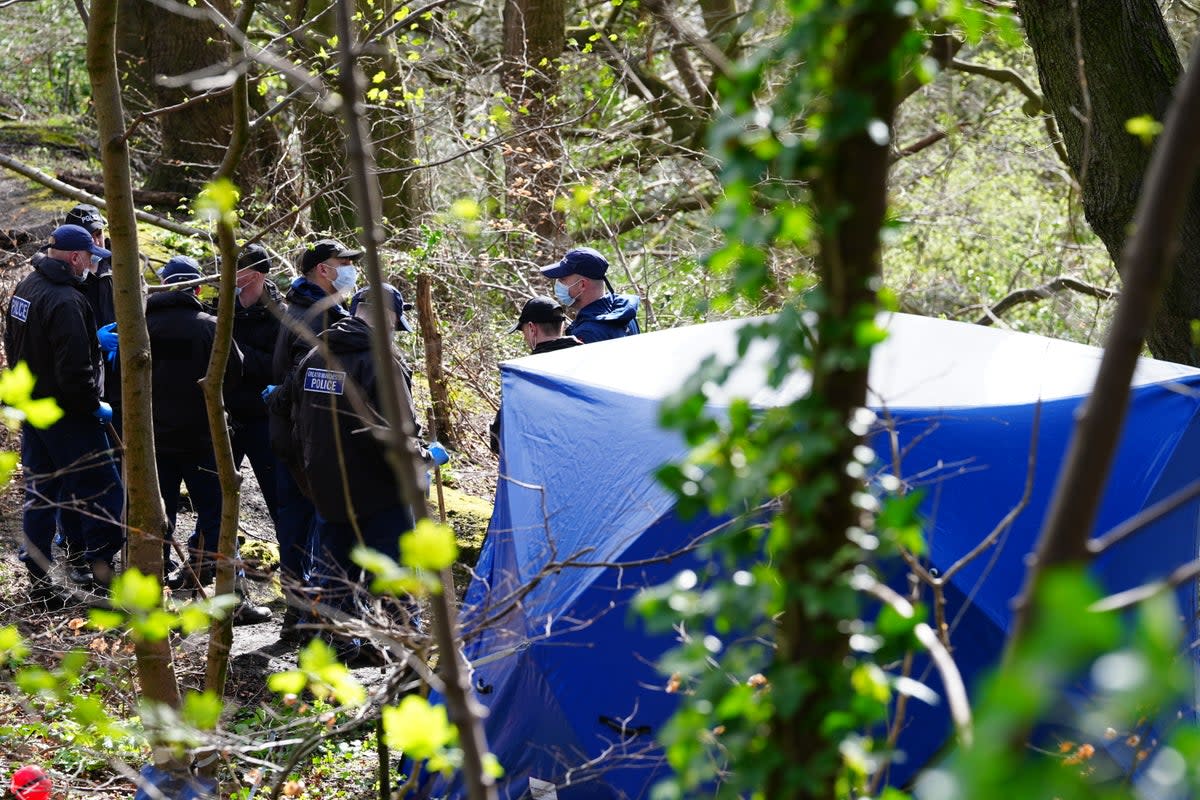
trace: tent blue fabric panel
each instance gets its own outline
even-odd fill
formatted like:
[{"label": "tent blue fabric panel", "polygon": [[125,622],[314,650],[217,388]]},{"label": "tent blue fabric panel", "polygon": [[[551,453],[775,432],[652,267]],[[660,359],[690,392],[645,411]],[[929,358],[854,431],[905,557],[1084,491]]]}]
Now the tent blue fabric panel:
[{"label": "tent blue fabric panel", "polygon": [[[627,606],[640,587],[663,583],[688,566],[701,570],[693,552],[665,561],[722,520],[677,518],[672,499],[653,479],[656,468],[688,451],[678,434],[658,428],[658,409],[708,355],[733,359],[741,320],[641,335],[517,360],[503,365],[502,455],[494,515],[461,618],[476,696],[490,712],[485,725],[489,746],[505,768],[501,797],[531,797],[530,778],[540,781],[534,798],[643,798],[666,767],[652,740],[677,702],[652,664],[675,637],[649,635]],[[893,425],[902,457],[897,476],[909,488],[923,488],[929,565],[942,573],[979,543],[1022,498],[1032,460],[1030,501],[993,548],[961,570],[945,589],[955,657],[970,688],[997,662],[1011,620],[1011,602],[1023,584],[1026,554],[1034,547],[1081,404],[1089,393],[1101,353],[1098,349],[1000,330],[897,314],[881,318],[891,335],[872,357],[869,404],[880,412],[880,426]],[[1128,416],[1094,533],[1103,533],[1200,476],[1200,370],[1144,359],[1138,365]],[[1197,556],[1200,504],[1194,502],[1154,523],[1098,560],[1095,573],[1110,592],[1133,587]],[[772,346],[758,342],[742,357],[729,382],[708,392],[711,409],[719,415],[733,396],[764,406],[787,402],[809,390],[808,376],[798,371],[780,388],[762,383]],[[938,750],[949,731],[945,708],[911,701],[899,745],[908,757],[893,767],[889,780],[901,784]],[[425,797],[463,797],[461,783],[436,780],[422,787]],[[872,439],[883,473],[892,469],[891,437],[879,434]],[[940,693],[940,677],[920,664],[916,676]],[[1196,609],[1196,591],[1191,585],[1178,591],[1184,609]]]}]

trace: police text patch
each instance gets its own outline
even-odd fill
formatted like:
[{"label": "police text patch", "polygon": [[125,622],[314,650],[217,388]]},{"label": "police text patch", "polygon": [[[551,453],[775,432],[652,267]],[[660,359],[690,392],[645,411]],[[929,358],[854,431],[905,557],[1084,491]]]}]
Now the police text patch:
[{"label": "police text patch", "polygon": [[12,317],[24,322],[27,321],[30,305],[30,301],[26,299],[14,295],[11,302],[10,313]]},{"label": "police text patch", "polygon": [[334,371],[315,368],[308,368],[305,373],[303,387],[304,391],[331,394],[343,395],[346,372]]}]

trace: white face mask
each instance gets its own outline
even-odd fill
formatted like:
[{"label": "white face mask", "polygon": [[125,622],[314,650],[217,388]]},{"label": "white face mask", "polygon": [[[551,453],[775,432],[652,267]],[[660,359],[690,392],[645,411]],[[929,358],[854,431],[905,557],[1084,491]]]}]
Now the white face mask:
[{"label": "white face mask", "polygon": [[570,294],[570,289],[582,280],[582,278],[569,285],[565,284],[560,280],[556,280],[554,286],[554,291],[555,297],[561,305],[568,308],[576,302],[577,298],[572,298]]},{"label": "white face mask", "polygon": [[352,293],[356,283],[358,271],[356,267],[352,265],[342,265],[337,267],[337,276],[332,282],[333,288],[338,291],[344,293]]}]

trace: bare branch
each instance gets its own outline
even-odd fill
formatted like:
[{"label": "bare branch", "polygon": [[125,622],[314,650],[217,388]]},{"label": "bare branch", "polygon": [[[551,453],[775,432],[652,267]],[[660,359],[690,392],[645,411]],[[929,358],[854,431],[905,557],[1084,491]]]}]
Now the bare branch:
[{"label": "bare branch", "polygon": [[1200,495],[1200,480],[1196,480],[1150,507],[1143,510],[1103,535],[1088,542],[1088,551],[1094,555],[1100,555],[1129,536],[1139,531]]},{"label": "bare branch", "polygon": [[[1097,286],[1066,276],[1060,276],[1040,286],[1015,290],[990,307],[985,307],[983,315],[975,323],[979,325],[990,325],[997,321],[1003,313],[1018,305],[1047,299],[1058,293],[1065,291],[1072,291],[1106,300],[1113,300],[1121,297],[1118,290]],[[967,310],[972,310],[979,306],[972,306]]]},{"label": "bare branch", "polygon": [[[916,637],[928,651],[941,676],[951,714],[961,743],[969,747],[973,738],[971,709],[963,680],[949,651],[936,636],[928,624],[919,623],[914,630]],[[911,603],[888,586],[878,581],[875,577],[864,571],[851,577],[851,584],[856,590],[869,594],[889,606],[905,619],[912,619],[915,612]]]}]

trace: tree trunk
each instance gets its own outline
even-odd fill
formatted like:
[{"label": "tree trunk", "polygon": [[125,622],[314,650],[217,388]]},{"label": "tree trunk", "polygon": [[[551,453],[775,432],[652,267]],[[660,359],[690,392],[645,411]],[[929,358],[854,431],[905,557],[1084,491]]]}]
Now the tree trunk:
[{"label": "tree trunk", "polygon": [[[231,49],[226,36],[211,22],[165,11],[146,0],[119,0],[123,23],[119,40],[122,68],[130,80],[126,90],[131,111],[139,113],[172,106],[200,93],[189,88],[166,88],[155,82],[159,76],[175,76],[227,62]],[[155,117],[158,142],[149,146],[153,154],[145,187],[192,195],[217,171],[231,134],[234,113],[232,92],[226,91],[204,101]],[[276,169],[282,159],[282,150],[276,130],[265,124],[254,131],[254,157],[241,163],[236,179],[244,186],[257,185]],[[230,0],[219,0],[212,5],[228,18],[233,12]]]},{"label": "tree trunk", "polygon": [[[121,340],[122,409],[125,440],[126,507],[129,565],[149,575],[160,577],[163,571],[162,544],[169,531],[159,489],[154,450],[151,398],[151,355],[145,319],[127,144],[123,138],[123,112],[115,56],[116,0],[94,0],[91,7],[87,55],[101,151],[109,225],[112,241],[115,309]],[[138,672],[143,694],[148,700],[178,709],[180,696],[168,640],[156,641],[140,641],[135,644]]]},{"label": "tree trunk", "polygon": [[[351,26],[351,0],[340,0],[338,7],[338,26],[341,42],[339,87],[342,93],[348,162],[355,179],[352,183],[357,214],[362,223],[363,269],[372,292],[371,327],[372,351],[383,414],[387,422],[385,447],[397,486],[418,523],[429,517],[427,502],[417,480],[423,465],[416,450],[416,421],[403,409],[411,400],[392,354],[392,334],[384,320],[383,279],[379,256],[384,234],[378,224],[380,204],[374,159],[361,104],[361,79],[353,50],[354,38]],[[449,567],[441,570],[442,591],[430,596],[434,637],[440,653],[439,669],[450,720],[456,725],[463,754],[461,769],[469,800],[496,800],[495,780],[483,766],[488,751],[483,726],[484,711],[471,691],[469,671],[461,653],[461,641],[456,634],[453,579]]]},{"label": "tree trunk", "polygon": [[[1156,0],[1079,0],[1077,16],[1072,3],[1055,0],[1019,0],[1018,8],[1037,62],[1042,90],[1060,128],[1072,169],[1081,185],[1086,220],[1119,264],[1150,159],[1151,148],[1125,129],[1127,120],[1146,115],[1162,121],[1182,69]],[[1189,323],[1200,316],[1200,193],[1193,187],[1180,229],[1182,245],[1164,293],[1163,304],[1146,339],[1155,357],[1183,363],[1200,364]]]},{"label": "tree trunk", "polygon": [[[816,690],[802,693],[800,702],[774,705],[769,725],[781,757],[766,774],[765,797],[785,797],[796,787],[796,775],[814,776],[806,792],[792,797],[819,798],[833,796],[821,777],[829,772],[830,743],[816,721],[828,720],[829,701],[845,683],[844,659],[850,655],[847,637],[841,631],[841,612],[836,605],[812,604],[812,598],[833,596],[846,575],[837,568],[814,572],[813,565],[836,565],[847,531],[859,524],[860,512],[853,500],[863,485],[847,468],[863,438],[851,431],[852,416],[867,403],[868,360],[838,357],[857,348],[854,331],[858,323],[869,323],[877,307],[876,286],[881,271],[879,234],[887,210],[888,142],[861,122],[858,130],[834,141],[821,157],[818,175],[812,182],[813,201],[821,228],[818,263],[825,306],[819,313],[813,353],[812,397],[821,398],[828,412],[815,436],[828,438],[822,457],[797,470],[795,486],[832,482],[815,510],[806,504],[807,493],[785,495],[781,512],[794,539],[779,555],[779,571],[788,592],[777,630],[777,662],[805,672]],[[838,98],[828,117],[843,122],[855,106],[869,108],[871,123],[882,122],[891,135],[899,92],[889,61],[912,21],[881,2],[853,14],[846,22],[845,40],[833,65]]]},{"label": "tree trunk", "polygon": [[528,238],[514,238],[510,247],[511,255],[545,263],[566,244],[564,214],[555,208],[555,200],[561,194],[563,149],[557,130],[551,127],[560,114],[553,99],[558,93],[558,61],[563,49],[565,33],[565,8],[563,0],[505,0],[503,17],[504,54],[501,75],[502,89],[510,97],[511,121],[515,129],[513,140],[503,149],[506,177],[506,214],[527,232]]},{"label": "tree trunk", "polygon": [[[241,476],[235,465],[223,394],[227,367],[232,348],[236,295],[237,251],[233,224],[236,208],[218,217],[217,230],[221,261],[217,328],[207,371],[202,383],[222,498],[215,591],[218,596],[234,594],[236,579],[237,530],[240,508]],[[233,123],[231,139],[216,178],[230,179],[240,163],[249,139],[249,111],[246,75],[236,78],[232,94]],[[233,637],[231,616],[211,623],[206,673],[205,688],[223,698]],[[244,33],[254,12],[255,0],[244,0],[237,22],[237,28]],[[212,761],[207,769],[209,776],[215,772],[217,761]]]}]

